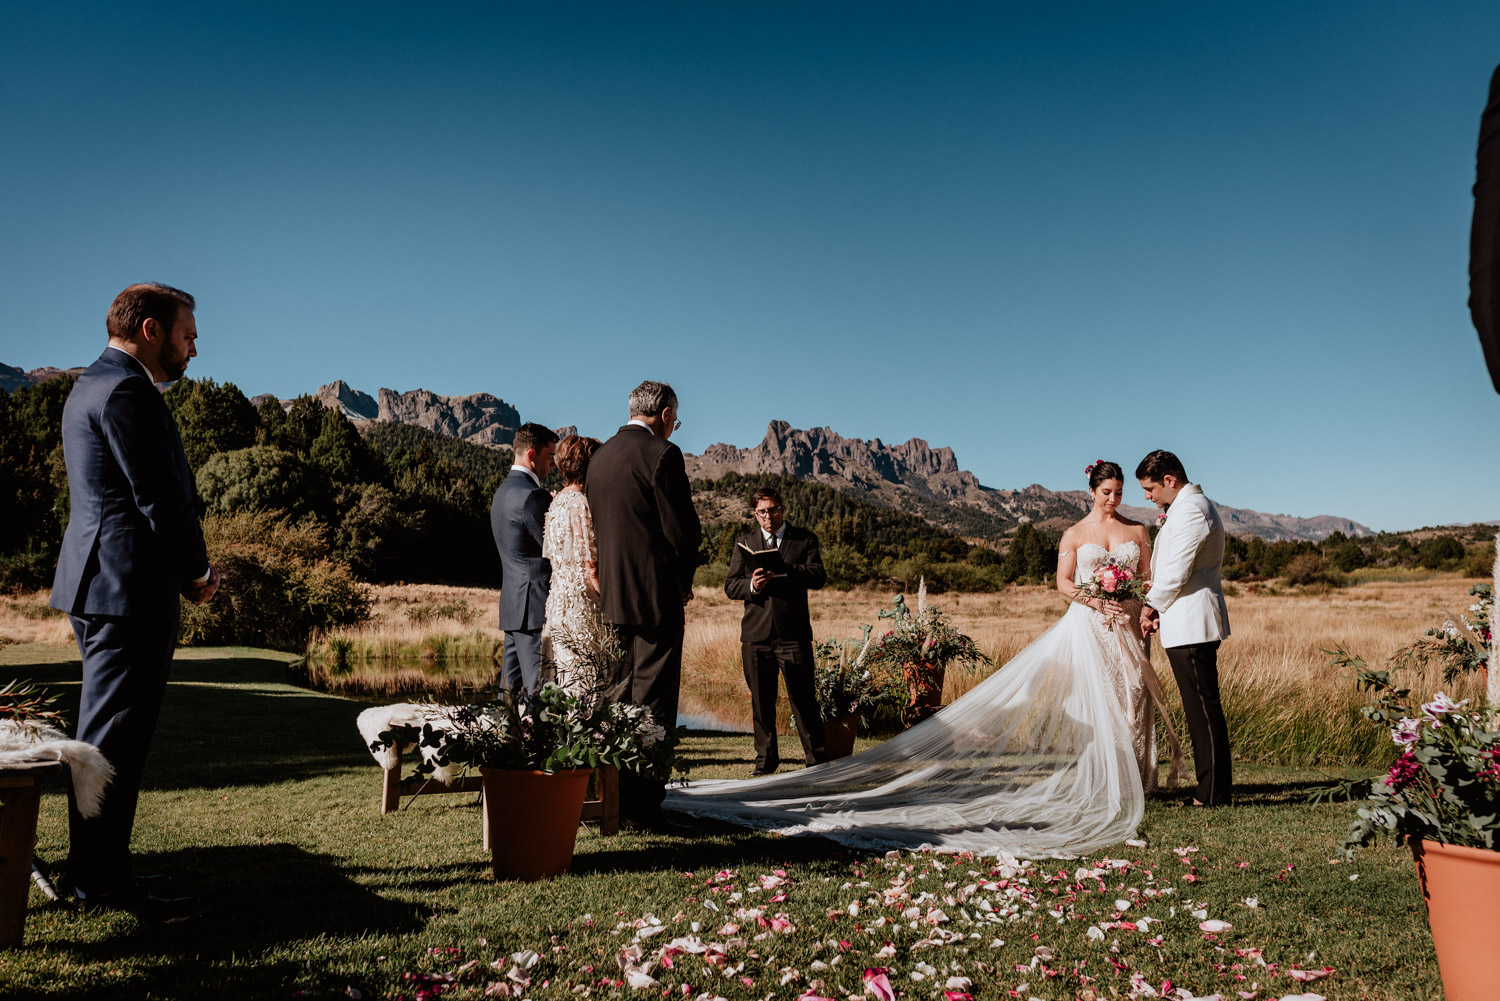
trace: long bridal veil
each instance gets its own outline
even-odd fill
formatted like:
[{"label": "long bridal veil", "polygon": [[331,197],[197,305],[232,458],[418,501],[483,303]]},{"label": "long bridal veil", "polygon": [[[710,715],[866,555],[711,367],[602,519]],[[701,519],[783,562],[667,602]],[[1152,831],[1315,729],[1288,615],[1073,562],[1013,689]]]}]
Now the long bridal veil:
[{"label": "long bridal veil", "polygon": [[859,848],[919,848],[1034,857],[1082,854],[1132,837],[1144,810],[1144,793],[1130,734],[1131,708],[1118,680],[1143,657],[1138,642],[1123,625],[1113,630],[1096,614],[1076,604],[1053,626],[973,690],[931,718],[877,746],[853,756],[803,770],[744,781],[696,781],[669,791],[665,808],[787,834],[817,833]]}]

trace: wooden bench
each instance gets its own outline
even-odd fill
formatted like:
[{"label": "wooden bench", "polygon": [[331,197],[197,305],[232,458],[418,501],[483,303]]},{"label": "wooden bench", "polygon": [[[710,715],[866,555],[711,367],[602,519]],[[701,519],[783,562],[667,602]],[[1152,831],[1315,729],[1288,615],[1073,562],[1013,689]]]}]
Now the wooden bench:
[{"label": "wooden bench", "polygon": [[[397,747],[395,757],[395,763],[384,771],[381,804],[382,815],[398,811],[402,797],[439,794],[482,792],[482,779],[478,776],[470,776],[450,784],[429,779],[401,778],[402,749]],[[602,835],[616,835],[619,830],[618,770],[614,766],[602,765],[593,771],[581,816],[581,822],[598,823]],[[488,831],[484,842],[488,846]]]},{"label": "wooden bench", "polygon": [[45,776],[61,772],[64,766],[57,760],[11,766],[0,770],[0,949],[18,947],[22,944],[36,837],[42,781]]}]

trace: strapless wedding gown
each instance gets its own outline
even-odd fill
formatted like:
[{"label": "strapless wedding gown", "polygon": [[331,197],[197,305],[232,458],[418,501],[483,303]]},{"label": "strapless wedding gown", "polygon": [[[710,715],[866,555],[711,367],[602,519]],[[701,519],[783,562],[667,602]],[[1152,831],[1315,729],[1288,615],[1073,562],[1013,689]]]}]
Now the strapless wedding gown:
[{"label": "strapless wedding gown", "polygon": [[[942,850],[1031,857],[1080,855],[1133,837],[1142,816],[1146,791],[1155,786],[1156,758],[1151,702],[1144,678],[1151,665],[1134,621],[1111,620],[1076,602],[1063,617],[981,684],[931,718],[867,751],[819,766],[748,781],[695,781],[669,791],[664,808],[788,834],[817,833],[856,847],[874,849],[933,847]],[[1079,547],[1077,581],[1107,558],[1138,564],[1140,549],[1133,541],[1111,552],[1092,544]]]}]

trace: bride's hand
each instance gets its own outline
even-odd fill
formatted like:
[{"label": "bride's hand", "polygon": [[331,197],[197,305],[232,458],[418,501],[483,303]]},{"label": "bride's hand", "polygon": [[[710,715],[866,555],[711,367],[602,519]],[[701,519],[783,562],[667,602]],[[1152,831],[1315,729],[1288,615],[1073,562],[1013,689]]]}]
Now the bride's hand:
[{"label": "bride's hand", "polygon": [[1115,601],[1107,599],[1099,599],[1097,610],[1103,614],[1108,618],[1117,618],[1123,616],[1123,608],[1121,604]]}]

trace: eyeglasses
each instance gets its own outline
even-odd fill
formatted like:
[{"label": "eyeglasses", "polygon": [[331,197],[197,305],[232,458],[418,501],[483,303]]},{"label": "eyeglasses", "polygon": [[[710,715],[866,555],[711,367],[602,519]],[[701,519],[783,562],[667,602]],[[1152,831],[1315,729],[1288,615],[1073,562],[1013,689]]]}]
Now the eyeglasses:
[{"label": "eyeglasses", "polygon": [[767,517],[782,510],[780,506],[764,509],[756,509],[753,513],[758,517]]},{"label": "eyeglasses", "polygon": [[682,421],[679,419],[674,421],[673,428],[674,432],[678,430],[682,427]]}]

